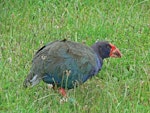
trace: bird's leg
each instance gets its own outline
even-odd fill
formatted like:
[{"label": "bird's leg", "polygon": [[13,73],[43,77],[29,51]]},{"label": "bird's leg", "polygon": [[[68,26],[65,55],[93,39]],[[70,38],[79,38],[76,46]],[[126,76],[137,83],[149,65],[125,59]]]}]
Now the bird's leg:
[{"label": "bird's leg", "polygon": [[49,89],[52,88],[55,90],[57,89],[59,90],[58,91],[63,97],[67,97],[67,94],[64,88],[60,88],[58,89],[57,87],[57,86],[50,84],[47,85]]},{"label": "bird's leg", "polygon": [[64,88],[59,88],[59,92],[63,97],[67,97],[67,94]]},{"label": "bird's leg", "polygon": [[64,102],[68,102],[68,101],[75,104],[76,102],[77,101],[73,98],[68,97],[66,92],[64,88],[59,88],[59,93],[64,97],[60,99],[60,103],[63,104]]},{"label": "bird's leg", "polygon": [[68,101],[67,93],[66,92],[64,88],[59,88],[59,92],[63,97],[64,98],[60,99],[60,102],[61,104]]}]

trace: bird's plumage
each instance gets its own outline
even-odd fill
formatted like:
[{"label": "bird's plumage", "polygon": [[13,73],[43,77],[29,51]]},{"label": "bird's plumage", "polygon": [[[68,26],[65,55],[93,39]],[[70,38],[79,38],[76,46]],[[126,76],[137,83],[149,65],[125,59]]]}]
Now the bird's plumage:
[{"label": "bird's plumage", "polygon": [[82,84],[83,83],[89,78],[97,74],[102,67],[103,61],[103,59],[109,57],[109,55],[111,47],[110,47],[108,42],[98,42],[96,43],[91,47],[78,43],[70,41],[64,40],[60,40],[62,41],[56,41],[48,44],[39,49],[34,56],[32,63],[32,67],[29,74],[24,82],[24,86],[32,85],[33,86],[40,82],[40,80],[42,80],[47,83],[51,84],[56,85],[59,87],[70,89],[74,87],[78,84]]}]

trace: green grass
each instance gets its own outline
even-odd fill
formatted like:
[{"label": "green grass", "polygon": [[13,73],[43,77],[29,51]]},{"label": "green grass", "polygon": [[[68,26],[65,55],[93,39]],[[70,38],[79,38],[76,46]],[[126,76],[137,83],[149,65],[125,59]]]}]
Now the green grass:
[{"label": "green grass", "polygon": [[[23,113],[48,113],[46,112],[53,113],[150,113],[150,37],[150,0],[109,0],[96,1],[88,0],[77,1],[71,0],[66,1],[62,0],[51,1],[53,0],[40,0],[38,1],[34,0],[30,1],[24,0],[0,0],[0,112],[2,113],[6,112]],[[124,56],[120,59],[106,59],[104,63],[103,68],[99,74],[81,86],[73,90],[68,91],[69,96],[76,99],[75,103],[68,102],[61,104],[60,103],[61,96],[56,91],[47,88],[46,84],[42,82],[38,85],[32,88],[26,89],[23,88],[23,82],[29,71],[30,70],[32,58],[36,50],[46,43],[59,39],[63,39],[64,38],[81,43],[84,39],[87,45],[91,45],[97,40],[107,40],[116,45],[121,51]]]}]

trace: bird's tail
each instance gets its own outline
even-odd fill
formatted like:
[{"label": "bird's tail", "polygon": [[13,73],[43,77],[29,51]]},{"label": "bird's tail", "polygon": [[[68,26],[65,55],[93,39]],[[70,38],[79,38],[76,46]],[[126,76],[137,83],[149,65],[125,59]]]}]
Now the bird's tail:
[{"label": "bird's tail", "polygon": [[32,87],[40,82],[39,76],[36,74],[34,74],[30,72],[25,80],[23,84],[23,85],[26,89],[28,86],[32,86]]}]

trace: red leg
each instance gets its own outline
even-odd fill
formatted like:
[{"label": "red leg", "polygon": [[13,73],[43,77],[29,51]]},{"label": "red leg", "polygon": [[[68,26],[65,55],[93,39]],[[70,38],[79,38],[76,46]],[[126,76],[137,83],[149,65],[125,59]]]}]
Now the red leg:
[{"label": "red leg", "polygon": [[63,97],[67,97],[67,96],[66,92],[64,88],[60,88],[59,91],[59,92]]}]

